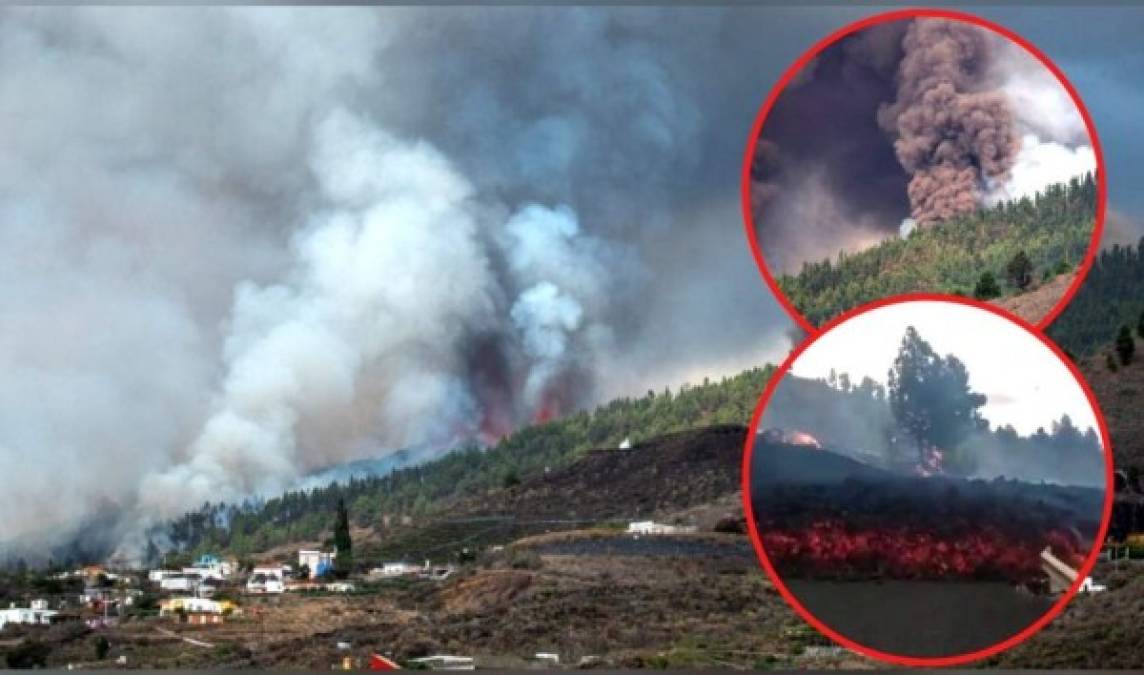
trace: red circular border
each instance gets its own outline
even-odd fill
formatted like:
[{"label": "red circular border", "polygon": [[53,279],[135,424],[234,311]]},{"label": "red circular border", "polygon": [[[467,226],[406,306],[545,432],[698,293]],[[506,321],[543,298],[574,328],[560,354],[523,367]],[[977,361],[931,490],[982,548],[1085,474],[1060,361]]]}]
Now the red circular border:
[{"label": "red circular border", "polygon": [[803,330],[812,335],[820,329],[813,326],[785,295],[768,269],[757,238],[750,193],[750,175],[756,146],[765,121],[780,95],[803,68],[828,47],[849,35],[865,28],[882,23],[913,18],[940,18],[966,22],[997,33],[1017,44],[1041,62],[1057,79],[1067,92],[1083,119],[1093,150],[1096,164],[1097,202],[1093,234],[1089,247],[1073,281],[1050,311],[1038,320],[1037,327],[1043,331],[1061,313],[1079,289],[1090,269],[1099,250],[1106,216],[1107,184],[1103,152],[1090,114],[1073,85],[1050,59],[1030,42],[1009,29],[978,16],[953,10],[912,8],[873,15],[843,27],[819,41],[787,68],[769,94],[752,125],[741,172],[741,205],[747,237],[755,261],[766,284],[785,310]]},{"label": "red circular border", "polygon": [[[765,571],[783,598],[801,617],[819,631],[850,650],[878,660],[909,667],[932,667],[960,665],[989,657],[1016,646],[1036,633],[1056,617],[1076,594],[1084,580],[1091,572],[1097,560],[1109,526],[1114,498],[1114,471],[1111,442],[1105,418],[1091,389],[1076,366],[1059,347],[1029,323],[989,304],[966,298],[929,293],[914,293],[875,301],[850,310],[826,323],[820,331],[802,342],[771,375],[752,417],[745,442],[741,472],[741,491],[748,532],[757,555]],[[919,301],[932,301],[965,305],[985,310],[1021,327],[1050,349],[1065,365],[1081,387],[1096,417],[1105,456],[1105,496],[1101,524],[1092,550],[1086,558],[1075,581],[1043,616],[1016,634],[990,647],[960,655],[937,657],[915,657],[892,654],[864,646],[838,633],[814,617],[786,587],[767,556],[757,529],[751,502],[750,469],[757,431],[763,412],[780,382],[800,355],[825,333],[852,318],[886,306]]]}]

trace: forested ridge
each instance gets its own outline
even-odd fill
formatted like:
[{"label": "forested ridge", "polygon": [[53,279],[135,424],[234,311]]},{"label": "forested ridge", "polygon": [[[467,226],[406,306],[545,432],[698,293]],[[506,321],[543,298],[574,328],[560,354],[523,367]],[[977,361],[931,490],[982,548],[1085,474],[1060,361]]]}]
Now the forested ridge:
[{"label": "forested ridge", "polygon": [[1024,436],[1011,425],[987,419],[981,412],[989,397],[970,389],[968,368],[954,354],[939,355],[912,327],[907,331],[885,386],[866,377],[856,383],[845,373],[831,372],[827,379],[784,378],[768,405],[762,426],[805,431],[829,448],[853,452],[874,463],[988,479],[1003,477],[1031,482],[1044,481],[1078,485],[1099,485],[1104,479],[1100,440],[1093,427],[1079,428],[1066,414],[1045,410],[1047,424]]},{"label": "forested ridge", "polygon": [[1080,288],[1069,304],[1048,329],[1049,336],[1075,356],[1087,356],[1112,343],[1120,326],[1136,327],[1144,313],[1144,237],[1135,246],[1115,246],[1101,251]]},{"label": "forested ridge", "polygon": [[[202,508],[170,523],[162,533],[176,550],[188,555],[204,551],[227,551],[241,556],[291,542],[318,540],[328,532],[340,499],[345,501],[355,525],[378,524],[384,515],[422,517],[447,500],[514,483],[537,473],[567,465],[595,448],[616,448],[626,439],[633,443],[670,433],[715,424],[747,424],[773,367],[750,369],[736,376],[660,392],[650,391],[644,396],[619,398],[599,407],[547,423],[522,428],[491,448],[468,446],[421,465],[399,469],[385,475],[357,479],[308,490],[292,491],[263,502],[248,501],[244,504],[204,504]],[[156,546],[151,547],[152,558],[158,553]]]},{"label": "forested ridge", "polygon": [[797,275],[783,275],[776,281],[785,294],[813,325],[821,324],[848,309],[883,297],[919,291],[974,295],[987,272],[1002,297],[1023,291],[1010,272],[1012,263],[1020,253],[1029,260],[1028,280],[1045,279],[1073,268],[1082,260],[1091,240],[1098,191],[1091,172],[1064,184],[1050,185],[1034,197],[1008,202],[930,227],[915,230],[906,237],[886,240],[871,248],[855,253],[840,252],[837,259],[806,263]]}]

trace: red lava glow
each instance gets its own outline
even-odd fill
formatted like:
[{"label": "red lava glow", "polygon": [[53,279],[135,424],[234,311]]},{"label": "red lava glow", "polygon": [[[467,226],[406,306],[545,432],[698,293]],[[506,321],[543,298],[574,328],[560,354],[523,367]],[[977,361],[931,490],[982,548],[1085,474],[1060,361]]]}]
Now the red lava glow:
[{"label": "red lava glow", "polygon": [[1039,536],[1017,537],[989,527],[956,535],[944,535],[909,527],[892,527],[854,531],[837,521],[822,521],[800,530],[771,530],[761,533],[767,556],[781,573],[840,578],[875,576],[886,578],[939,580],[946,579],[1000,579],[1017,583],[1036,583],[1042,576],[1040,553],[1048,545],[1062,561],[1079,568],[1084,557],[1077,539],[1067,531],[1054,530]]},{"label": "red lava glow", "polygon": [[505,411],[498,409],[486,410],[480,422],[478,433],[479,438],[482,443],[489,446],[494,445],[514,430],[514,425],[510,416]]},{"label": "red lava glow", "polygon": [[556,412],[553,405],[546,404],[542,404],[537,410],[532,421],[536,424],[541,424],[549,422],[556,417]]},{"label": "red lava glow", "polygon": [[543,424],[553,420],[561,416],[565,410],[565,401],[561,394],[561,392],[557,386],[550,386],[540,395],[538,403],[533,415],[532,423],[537,424]]},{"label": "red lava glow", "polygon": [[821,449],[821,444],[814,437],[807,433],[800,431],[794,431],[789,434],[789,444],[812,447],[816,449]]},{"label": "red lava glow", "polygon": [[808,433],[798,430],[790,431],[774,428],[763,431],[764,441],[771,443],[777,443],[821,449],[822,447],[819,441],[813,436]]}]

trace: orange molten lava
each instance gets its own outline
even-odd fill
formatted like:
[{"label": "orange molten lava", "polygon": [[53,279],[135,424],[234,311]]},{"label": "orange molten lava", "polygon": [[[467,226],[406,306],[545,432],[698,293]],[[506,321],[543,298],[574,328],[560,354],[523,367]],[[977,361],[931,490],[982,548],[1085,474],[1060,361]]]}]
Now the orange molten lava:
[{"label": "orange molten lava", "polygon": [[959,533],[939,533],[906,526],[851,530],[838,520],[824,520],[799,530],[770,530],[761,533],[765,551],[780,573],[805,574],[812,576],[849,578],[859,576],[906,579],[1000,579],[1020,583],[1033,582],[1041,577],[1040,551],[1047,545],[1069,564],[1079,565],[1083,558],[1079,543],[1071,534],[1058,530],[1019,537],[990,527]]}]

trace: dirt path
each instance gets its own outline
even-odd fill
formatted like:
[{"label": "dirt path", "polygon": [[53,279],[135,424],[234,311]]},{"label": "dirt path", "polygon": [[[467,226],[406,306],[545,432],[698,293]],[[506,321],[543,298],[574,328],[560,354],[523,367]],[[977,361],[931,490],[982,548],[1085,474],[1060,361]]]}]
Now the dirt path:
[{"label": "dirt path", "polygon": [[214,648],[216,645],[212,643],[205,642],[182,636],[172,631],[160,627],[156,627],[157,631],[169,637],[173,637],[195,646],[207,648]]}]

